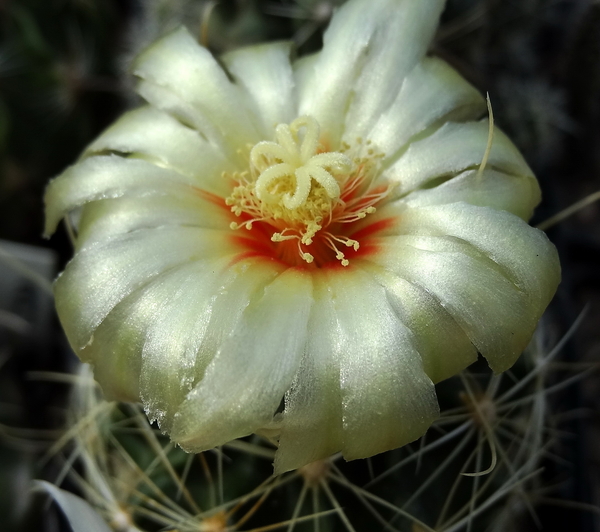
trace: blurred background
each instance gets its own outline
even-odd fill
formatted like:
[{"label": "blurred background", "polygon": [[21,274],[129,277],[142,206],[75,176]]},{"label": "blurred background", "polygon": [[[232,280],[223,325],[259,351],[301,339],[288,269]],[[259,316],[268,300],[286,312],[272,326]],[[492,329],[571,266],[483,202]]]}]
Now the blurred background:
[{"label": "blurred background", "polygon": [[[323,31],[340,0],[221,0],[0,0],[0,529],[8,531],[69,530],[59,512],[49,509],[42,496],[30,494],[31,478],[55,479],[60,469],[47,454],[53,443],[63,433],[70,380],[59,375],[75,370],[77,363],[68,348],[52,309],[51,282],[71,256],[71,245],[64,229],[49,240],[42,239],[44,189],[47,181],[76,160],[83,148],[122,112],[138,104],[129,70],[131,59],[152,41],[182,23],[216,54],[251,43],[285,39],[295,40],[298,55],[319,50]],[[586,371],[598,364],[600,349],[600,203],[594,201],[600,190],[600,2],[593,0],[449,0],[431,52],[445,59],[482,92],[489,92],[497,124],[515,141],[538,176],[544,197],[532,223],[550,225],[548,233],[560,252],[564,279],[547,317],[546,338],[549,346],[561,339],[585,307],[587,312],[559,356],[560,363],[588,373],[549,397],[556,418],[557,439],[543,470],[551,496],[538,510],[542,530],[600,531],[599,521],[587,505],[600,503],[600,393],[598,374]],[[573,214],[553,222],[552,217],[573,205]],[[521,530],[536,530],[536,525],[525,518]]]}]

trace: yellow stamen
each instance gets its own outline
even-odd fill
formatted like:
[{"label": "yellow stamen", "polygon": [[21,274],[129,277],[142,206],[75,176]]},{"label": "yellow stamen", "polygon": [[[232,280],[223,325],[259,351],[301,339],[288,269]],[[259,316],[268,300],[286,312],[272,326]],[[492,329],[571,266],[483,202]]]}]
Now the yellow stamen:
[{"label": "yellow stamen", "polygon": [[[379,192],[369,192],[382,156],[369,147],[368,156],[350,158],[347,154],[352,148],[344,143],[342,151],[324,152],[319,144],[320,129],[316,119],[304,115],[289,124],[280,124],[275,128],[275,141],[262,141],[250,148],[249,155],[249,170],[228,176],[237,183],[226,202],[236,216],[248,215],[250,219],[240,223],[232,222],[231,229],[252,229],[253,223],[264,222],[273,227],[272,242],[283,242],[296,239],[300,257],[308,263],[314,262],[314,256],[303,248],[312,244],[319,232],[328,248],[333,250],[337,259],[345,266],[349,264],[343,253],[337,248],[335,242],[357,250],[360,245],[357,241],[321,230],[332,223],[352,223],[376,211],[374,205],[389,193],[389,188]],[[362,140],[356,141],[360,148]]]}]

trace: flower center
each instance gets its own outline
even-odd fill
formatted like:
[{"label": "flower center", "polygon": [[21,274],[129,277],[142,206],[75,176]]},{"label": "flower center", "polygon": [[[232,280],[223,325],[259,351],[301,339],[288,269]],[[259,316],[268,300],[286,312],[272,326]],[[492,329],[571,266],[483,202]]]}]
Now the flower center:
[{"label": "flower center", "polygon": [[360,245],[358,241],[344,236],[339,224],[347,224],[361,219],[375,211],[374,205],[389,193],[390,187],[385,187],[378,192],[371,187],[378,172],[381,154],[375,154],[374,149],[367,149],[367,157],[350,157],[351,147],[344,145],[341,151],[325,151],[320,143],[320,130],[318,122],[310,116],[301,116],[289,124],[279,124],[276,128],[275,141],[262,141],[250,148],[249,167],[247,171],[230,175],[236,185],[226,202],[236,216],[243,217],[243,222],[231,222],[231,229],[245,228],[250,231],[256,222],[265,222],[272,230],[271,241],[278,243],[296,241],[298,253],[306,263],[312,263],[316,257],[312,253],[316,237],[328,248],[334,251],[336,257],[345,267],[350,263],[340,248],[350,247],[357,251]]}]

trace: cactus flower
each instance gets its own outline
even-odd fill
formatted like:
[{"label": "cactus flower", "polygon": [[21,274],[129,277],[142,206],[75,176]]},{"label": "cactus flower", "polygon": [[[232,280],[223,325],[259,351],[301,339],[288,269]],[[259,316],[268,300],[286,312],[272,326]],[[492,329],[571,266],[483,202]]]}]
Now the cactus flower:
[{"label": "cactus flower", "polygon": [[508,369],[524,349],[558,284],[560,272],[556,251],[543,233],[526,224],[541,197],[537,181],[519,152],[502,132],[495,129],[485,165],[481,165],[490,138],[485,99],[442,60],[425,55],[443,8],[443,0],[351,0],[335,13],[318,54],[290,61],[290,44],[278,42],[245,48],[223,56],[221,65],[183,29],[167,35],[140,55],[133,68],[145,106],[127,113],[89,146],[79,161],[47,186],[47,235],[52,233],[63,216],[71,220],[77,233],[75,255],[55,284],[57,310],[71,346],[83,361],[91,363],[107,398],[142,402],[150,419],[186,450],[201,451],[253,433],[262,433],[277,443],[275,472],[296,468],[339,451],[350,461],[401,446],[421,436],[439,413],[434,384],[455,374],[483,355],[496,373]]}]

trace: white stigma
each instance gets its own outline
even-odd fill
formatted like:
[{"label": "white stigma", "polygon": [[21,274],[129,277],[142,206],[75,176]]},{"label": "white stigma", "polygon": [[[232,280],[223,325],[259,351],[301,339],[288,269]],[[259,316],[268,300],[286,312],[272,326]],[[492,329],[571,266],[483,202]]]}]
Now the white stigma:
[{"label": "white stigma", "polygon": [[[279,124],[276,128],[274,141],[260,141],[250,149],[248,170],[230,175],[235,185],[226,202],[235,216],[245,216],[244,221],[231,223],[230,227],[235,230],[244,227],[251,231],[254,223],[264,223],[272,228],[271,241],[279,243],[295,241],[299,257],[308,264],[316,259],[309,249],[329,248],[344,267],[350,263],[339,247],[359,249],[359,242],[344,235],[341,226],[355,222],[374,212],[376,204],[389,193],[390,187],[372,188],[373,182],[378,173],[381,155],[368,147],[366,157],[357,155],[349,158],[350,146],[342,145],[344,153],[337,151],[326,151],[320,142],[320,126],[313,117],[301,116],[289,124]],[[360,138],[357,142],[357,152],[363,148]],[[319,243],[315,246],[315,237]],[[322,251],[318,253],[322,260]]]},{"label": "white stigma", "polygon": [[[332,201],[340,197],[340,187],[335,175],[349,173],[352,168],[352,161],[344,154],[337,152],[318,153],[320,129],[316,120],[312,117],[304,116],[296,119],[290,125],[281,124],[276,127],[276,142],[265,141],[260,142],[253,147],[250,153],[250,162],[259,173],[256,183],[256,194],[259,200],[269,203],[282,202],[284,207],[291,210],[299,208],[307,202],[313,185],[313,180],[321,186]],[[293,192],[287,190],[277,195],[278,190],[289,189],[292,184]],[[302,129],[305,131],[302,139],[299,134]]]}]

